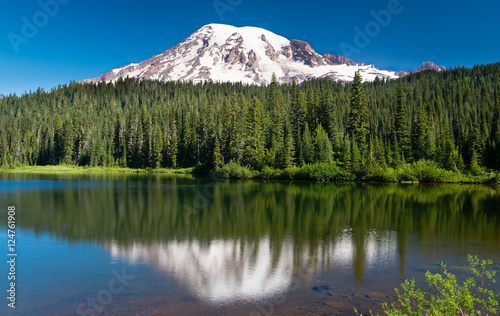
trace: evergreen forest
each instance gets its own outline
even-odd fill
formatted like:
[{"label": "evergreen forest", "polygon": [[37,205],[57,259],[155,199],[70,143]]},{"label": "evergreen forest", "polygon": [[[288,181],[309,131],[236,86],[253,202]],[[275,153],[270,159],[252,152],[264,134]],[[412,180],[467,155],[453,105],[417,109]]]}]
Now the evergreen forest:
[{"label": "evergreen forest", "polygon": [[328,80],[313,80],[298,84],[278,84],[276,78],[267,86],[206,82],[200,83],[164,82],[149,80],[120,79],[114,83],[83,84],[73,82],[47,92],[40,90],[21,95],[2,96],[0,100],[0,164],[4,169],[21,166],[56,165],[119,167],[150,169],[193,167],[195,172],[230,178],[269,178],[339,180],[458,182],[498,182],[500,165],[500,63],[469,68],[457,67],[447,71],[427,71],[388,81],[381,79],[364,83],[358,73],[353,83],[341,83]]}]

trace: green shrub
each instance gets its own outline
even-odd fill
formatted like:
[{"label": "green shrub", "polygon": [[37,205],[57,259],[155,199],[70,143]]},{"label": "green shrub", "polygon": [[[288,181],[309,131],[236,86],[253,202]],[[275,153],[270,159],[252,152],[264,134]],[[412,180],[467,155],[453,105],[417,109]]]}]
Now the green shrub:
[{"label": "green shrub", "polygon": [[469,176],[469,177],[471,181],[470,182],[478,183],[491,184],[500,184],[500,173],[490,172],[489,173],[485,173],[481,175],[477,176]]},{"label": "green shrub", "polygon": [[259,178],[264,179],[277,179],[281,178],[282,172],[282,170],[274,169],[270,167],[266,166],[265,166],[260,173]]},{"label": "green shrub", "polygon": [[212,170],[210,165],[208,164],[203,164],[199,163],[193,168],[192,173],[195,175],[209,175]]},{"label": "green shrub", "polygon": [[310,180],[329,181],[350,181],[355,180],[355,176],[351,173],[342,169],[338,166],[333,163],[316,163],[312,164],[307,164],[295,172],[294,179]]},{"label": "green shrub", "polygon": [[416,289],[414,280],[407,280],[401,284],[402,290],[394,289],[399,298],[397,303],[392,303],[389,307],[388,303],[383,303],[382,307],[386,315],[396,316],[397,315],[495,315],[497,311],[499,293],[495,293],[487,287],[496,282],[494,278],[496,272],[487,270],[487,266],[492,264],[491,260],[479,260],[477,256],[468,255],[468,260],[471,266],[472,277],[470,277],[461,285],[457,283],[456,276],[448,272],[444,263],[441,264],[444,271],[442,276],[440,273],[433,274],[427,270],[425,277],[431,289],[431,292],[427,292],[421,289]]},{"label": "green shrub", "polygon": [[296,166],[292,166],[292,167],[287,168],[284,170],[282,172],[280,176],[281,179],[285,179],[289,180],[300,179],[298,176],[301,170],[301,168]]},{"label": "green shrub", "polygon": [[393,168],[389,168],[377,167],[362,179],[368,181],[389,182],[396,182],[398,181],[398,177],[396,172]]},{"label": "green shrub", "polygon": [[221,167],[215,167],[215,176],[220,178],[227,179],[251,179],[257,176],[259,173],[250,169],[249,167],[239,165],[238,163],[232,161],[226,164]]},{"label": "green shrub", "polygon": [[438,167],[437,163],[433,161],[424,160],[420,160],[412,164],[413,173],[416,178],[421,182],[460,182],[460,175],[453,171],[446,170]]},{"label": "green shrub", "polygon": [[405,164],[405,165],[398,167],[396,170],[397,177],[398,181],[416,181],[418,180],[414,173],[413,169],[410,164]]},{"label": "green shrub", "polygon": [[474,182],[465,176],[458,172],[454,171],[447,170],[440,168],[436,162],[427,160],[420,160],[411,164],[406,164],[399,167],[396,170],[398,181],[410,181],[429,182],[438,183],[461,182]]}]

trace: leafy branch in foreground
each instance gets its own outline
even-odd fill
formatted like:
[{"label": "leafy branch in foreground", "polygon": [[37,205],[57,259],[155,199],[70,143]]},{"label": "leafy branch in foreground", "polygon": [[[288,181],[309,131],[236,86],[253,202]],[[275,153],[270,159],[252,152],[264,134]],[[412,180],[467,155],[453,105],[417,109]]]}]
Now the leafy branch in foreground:
[{"label": "leafy branch in foreground", "polygon": [[499,293],[494,294],[494,291],[488,288],[491,284],[495,283],[495,271],[491,271],[487,270],[487,266],[492,264],[492,260],[479,260],[477,256],[468,255],[468,259],[473,276],[469,277],[462,285],[457,284],[456,276],[447,271],[445,263],[441,264],[443,271],[443,275],[438,273],[433,274],[427,270],[425,277],[431,289],[431,293],[415,287],[415,280],[406,280],[401,284],[402,290],[394,289],[398,297],[398,303],[392,303],[389,307],[388,303],[383,303],[382,307],[386,315],[495,315],[497,311]]}]

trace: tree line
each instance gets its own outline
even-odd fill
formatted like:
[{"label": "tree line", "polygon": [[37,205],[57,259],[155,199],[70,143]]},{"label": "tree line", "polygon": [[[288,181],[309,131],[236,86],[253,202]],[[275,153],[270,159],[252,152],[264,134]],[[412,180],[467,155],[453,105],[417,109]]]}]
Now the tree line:
[{"label": "tree line", "polygon": [[201,164],[212,168],[232,162],[258,170],[268,167],[282,169],[316,163],[335,164],[361,177],[377,167],[392,167],[422,160],[432,161],[442,168],[464,172],[477,173],[487,169],[500,170],[500,102],[499,97],[500,63],[468,68],[458,67],[445,72],[427,71],[396,80],[379,80],[363,83],[360,74],[356,75],[353,83],[340,83],[327,80],[311,80],[300,84],[279,84],[274,76],[269,86],[246,85],[239,83],[200,83],[164,82],[149,80],[120,79],[114,83],[82,84],[73,82],[48,92],[41,90],[20,96],[11,95],[0,98],[0,162],[1,166],[70,164],[86,166],[117,166],[135,168],[166,168],[189,167]]}]

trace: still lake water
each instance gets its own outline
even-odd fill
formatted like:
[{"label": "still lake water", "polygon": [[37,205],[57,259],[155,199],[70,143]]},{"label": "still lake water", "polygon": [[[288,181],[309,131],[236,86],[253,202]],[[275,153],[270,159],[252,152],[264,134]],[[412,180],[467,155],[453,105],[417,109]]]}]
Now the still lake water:
[{"label": "still lake water", "polygon": [[[16,206],[16,261],[16,312],[7,307],[8,300],[4,297],[0,310],[1,315],[323,315],[352,315],[354,307],[365,313],[370,309],[380,312],[380,303],[395,299],[394,289],[406,278],[415,278],[418,285],[424,285],[424,271],[441,272],[440,262],[445,260],[450,270],[462,279],[468,274],[467,253],[495,260],[493,268],[500,271],[500,187],[481,185],[431,185],[296,183],[244,181],[218,181],[195,179],[188,176],[113,176],[65,176],[0,174],[0,240],[7,259],[7,205]],[[0,269],[3,290],[8,289],[8,264],[3,259]]]}]

